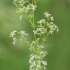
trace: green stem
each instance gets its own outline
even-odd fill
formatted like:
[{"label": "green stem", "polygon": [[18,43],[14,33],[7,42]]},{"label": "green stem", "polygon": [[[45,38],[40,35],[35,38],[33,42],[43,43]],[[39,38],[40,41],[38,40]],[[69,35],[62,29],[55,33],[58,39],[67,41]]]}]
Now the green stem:
[{"label": "green stem", "polygon": [[46,37],[46,35],[44,35],[44,39],[42,39],[42,44],[45,42],[49,34],[48,32]]},{"label": "green stem", "polygon": [[28,21],[32,24],[32,22],[26,15],[28,14],[23,14]]},{"label": "green stem", "polygon": [[[28,18],[26,15],[28,15],[24,13],[24,15],[31,24],[33,29],[34,30],[35,30],[35,26],[34,15],[34,10],[33,13],[33,17],[32,21],[29,19]],[[36,42],[36,35],[34,33],[34,39]]]}]

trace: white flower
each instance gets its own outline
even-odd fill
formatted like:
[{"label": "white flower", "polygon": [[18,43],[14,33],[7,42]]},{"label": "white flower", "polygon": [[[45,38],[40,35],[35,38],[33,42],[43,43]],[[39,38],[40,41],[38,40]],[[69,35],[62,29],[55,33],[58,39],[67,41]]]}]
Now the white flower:
[{"label": "white flower", "polygon": [[[30,68],[29,66],[30,69],[28,70],[37,70],[46,69],[47,62],[46,61],[42,61],[40,55],[41,54],[34,55],[36,54],[32,54],[31,53],[29,62],[30,64]],[[44,54],[44,53],[43,52],[43,54]]]},{"label": "white flower", "polygon": [[55,31],[51,30],[49,32],[50,34],[54,34],[52,33]]},{"label": "white flower", "polygon": [[47,55],[45,54],[49,54],[45,51],[42,51],[39,53],[42,58],[43,58]]},{"label": "white flower", "polygon": [[34,46],[30,46],[29,50],[35,50]]},{"label": "white flower", "polygon": [[37,21],[37,23],[41,23],[39,24],[44,23],[46,22],[45,19],[41,19],[43,20]]},{"label": "white flower", "polygon": [[37,6],[38,5],[29,4],[29,6],[28,4],[26,8],[28,13],[30,10],[35,11]]},{"label": "white flower", "polygon": [[39,63],[42,63],[38,61],[37,69],[40,69],[41,68],[41,64]]},{"label": "white flower", "polygon": [[49,28],[54,31],[56,29],[56,25],[52,24],[54,25],[49,25]]},{"label": "white flower", "polygon": [[20,15],[20,21],[22,19],[22,15]]},{"label": "white flower", "polygon": [[41,62],[45,67],[47,64],[47,62],[45,61],[41,61]]},{"label": "white flower", "polygon": [[50,17],[52,15],[47,12],[46,12],[44,13],[45,17]]},{"label": "white flower", "polygon": [[34,35],[37,34],[37,31],[33,30]]},{"label": "white flower", "polygon": [[13,39],[12,37],[13,41],[13,45],[15,45],[17,40],[15,36]]},{"label": "white flower", "polygon": [[26,34],[25,33],[25,31],[20,31],[19,33],[22,35]]},{"label": "white flower", "polygon": [[36,30],[41,32],[42,30],[42,28],[36,28],[38,29]]},{"label": "white flower", "polygon": [[53,17],[54,16],[50,17],[51,21],[54,21]]},{"label": "white flower", "polygon": [[12,41],[17,41],[16,37],[12,39],[14,40]]},{"label": "white flower", "polygon": [[37,47],[41,49],[44,48],[45,48],[45,47],[41,45],[37,45]]},{"label": "white flower", "polygon": [[12,32],[11,32],[9,37],[14,37],[14,36],[17,31],[15,30]]},{"label": "white flower", "polygon": [[14,0],[13,3],[16,4],[14,3],[18,0]]},{"label": "white flower", "polygon": [[27,5],[27,8],[25,9],[30,10],[30,5]]},{"label": "white flower", "polygon": [[15,46],[16,42],[17,41],[13,41],[13,45]]},{"label": "white flower", "polygon": [[32,10],[35,11],[37,6],[38,5],[32,5]]},{"label": "white flower", "polygon": [[28,35],[29,34],[25,33],[25,31],[21,31],[18,33],[24,36]]},{"label": "white flower", "polygon": [[37,57],[37,55],[33,54],[32,55],[31,53],[29,62],[30,64],[34,62]]}]

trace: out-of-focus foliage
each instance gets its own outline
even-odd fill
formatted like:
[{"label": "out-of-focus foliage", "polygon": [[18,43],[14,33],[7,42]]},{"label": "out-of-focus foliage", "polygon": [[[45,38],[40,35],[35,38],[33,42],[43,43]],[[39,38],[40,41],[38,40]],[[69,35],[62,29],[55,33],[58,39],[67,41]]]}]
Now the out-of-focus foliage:
[{"label": "out-of-focus foliage", "polygon": [[[50,70],[70,70],[70,0],[42,0],[38,3],[38,7],[36,12],[35,10],[35,20],[37,21],[43,18],[44,18],[43,14],[46,10],[52,14],[54,18],[54,21],[59,28],[60,30],[58,34],[56,32],[51,36],[49,36],[47,42],[44,43],[46,44],[44,44],[48,53],[47,57],[45,59],[47,60],[48,64],[47,69]],[[13,4],[13,0],[0,0],[0,70],[28,70],[29,68],[28,69],[29,64],[28,63],[29,57],[29,53],[30,53],[27,47],[21,43],[17,43],[17,45],[15,46],[12,45],[12,39],[9,38],[9,35],[11,31],[16,30],[20,31],[21,30],[26,30],[26,32],[30,34],[29,37],[30,42],[33,38],[31,30],[32,32],[32,29],[30,27],[29,21],[28,23],[26,19],[21,20],[20,22],[19,17],[20,14],[16,14],[15,11],[15,6]]]}]

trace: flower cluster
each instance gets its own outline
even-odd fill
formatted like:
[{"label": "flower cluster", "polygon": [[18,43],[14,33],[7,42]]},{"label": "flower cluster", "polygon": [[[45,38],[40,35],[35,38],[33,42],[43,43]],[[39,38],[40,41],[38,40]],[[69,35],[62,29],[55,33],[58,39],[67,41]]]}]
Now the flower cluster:
[{"label": "flower cluster", "polygon": [[[29,43],[27,42],[25,37],[28,35],[25,31],[21,31],[19,32],[15,30],[12,32],[11,31],[9,38],[10,36],[13,40],[13,45],[15,45],[17,41],[18,41],[22,42],[24,38],[25,42]],[[22,36],[18,39],[16,36],[16,35],[18,35],[17,34]]]},{"label": "flower cluster", "polygon": [[49,29],[49,33],[51,34],[55,31],[57,31],[58,33],[59,30],[57,26],[55,25],[53,21],[54,21],[53,16],[50,16],[52,15],[47,12],[44,13],[44,14],[47,20],[46,24],[47,22],[47,26]]},{"label": "flower cluster", "polygon": [[57,31],[57,34],[59,30],[57,26],[52,22],[48,23],[47,24],[47,25],[49,28],[50,29],[49,32],[51,34],[55,31]]},{"label": "flower cluster", "polygon": [[31,54],[30,57],[30,61],[29,59],[30,66],[29,70],[46,70],[46,68],[47,62],[42,60],[42,58],[44,58],[46,56],[47,52],[45,51],[41,51],[41,52],[36,55],[37,54]]},{"label": "flower cluster", "polygon": [[[22,13],[28,18],[32,18],[33,12],[36,10],[37,6],[38,5],[29,3],[29,0],[15,0],[13,3],[15,4],[17,8],[16,9],[16,13]],[[21,21],[21,17],[20,15],[20,19]],[[35,0],[34,1],[35,3]]]},{"label": "flower cluster", "polygon": [[50,16],[52,15],[47,12],[44,13],[44,14],[46,18],[47,19],[42,19],[36,23],[38,23],[38,26],[36,30],[33,30],[34,34],[36,34],[40,36],[47,34],[45,35],[50,34],[51,34],[55,31],[59,32],[57,31],[59,31],[58,27],[53,23],[54,18],[53,20],[53,16]]},{"label": "flower cluster", "polygon": [[38,34],[40,36],[45,34],[46,32],[47,34],[47,30],[46,23],[45,19],[43,19],[37,22],[38,24],[38,26],[36,30],[33,30],[34,34]]},{"label": "flower cluster", "polygon": [[46,56],[47,52],[46,51],[42,51],[43,48],[46,48],[42,45],[39,45],[39,39],[40,41],[39,37],[36,41],[32,41],[31,45],[30,43],[30,48],[29,49],[35,53],[30,55],[30,59],[29,62],[30,66],[29,70],[46,70],[46,68],[47,62],[42,60],[44,59],[43,58]]}]

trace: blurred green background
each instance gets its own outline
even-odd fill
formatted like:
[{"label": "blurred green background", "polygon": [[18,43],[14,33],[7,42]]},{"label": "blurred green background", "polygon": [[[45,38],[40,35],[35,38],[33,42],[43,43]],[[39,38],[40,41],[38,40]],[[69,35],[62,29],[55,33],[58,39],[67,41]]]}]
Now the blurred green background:
[{"label": "blurred green background", "polygon": [[[54,21],[59,28],[60,30],[58,34],[56,32],[52,35],[48,37],[48,41],[44,44],[46,48],[46,51],[48,51],[48,54],[46,58],[44,59],[46,59],[48,63],[47,68],[47,70],[70,70],[70,0],[42,0],[38,3],[38,7],[36,12],[35,10],[35,19],[36,21],[43,18],[44,17],[43,14],[46,10],[49,12],[53,15],[55,21]],[[14,30],[18,30],[18,31],[22,30],[26,30],[26,32],[30,34],[30,40],[32,40],[32,38],[33,38],[31,33],[32,29],[31,29],[29,24],[26,19],[24,19],[20,21],[19,18],[20,14],[16,14],[15,10],[15,6],[13,4],[13,0],[0,0],[0,70],[28,70],[29,68],[28,59],[29,61],[29,55],[30,53],[27,47],[26,47],[22,44],[19,43],[15,46],[13,46],[12,41],[13,40],[9,38],[10,31],[11,33]]]}]

